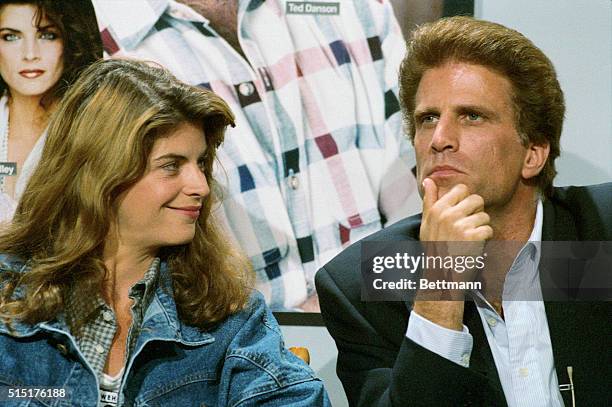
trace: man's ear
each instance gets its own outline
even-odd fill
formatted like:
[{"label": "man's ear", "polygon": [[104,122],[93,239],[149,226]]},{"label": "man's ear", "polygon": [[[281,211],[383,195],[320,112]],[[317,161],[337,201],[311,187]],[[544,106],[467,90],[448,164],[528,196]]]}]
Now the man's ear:
[{"label": "man's ear", "polygon": [[549,143],[538,145],[531,143],[529,143],[524,161],[522,170],[521,174],[524,179],[530,179],[538,175],[541,171],[547,161],[549,155],[550,149]]}]

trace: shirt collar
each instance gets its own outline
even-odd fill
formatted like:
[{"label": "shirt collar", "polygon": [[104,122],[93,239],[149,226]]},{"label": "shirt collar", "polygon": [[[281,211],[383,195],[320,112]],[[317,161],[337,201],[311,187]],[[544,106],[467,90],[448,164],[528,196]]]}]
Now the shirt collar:
[{"label": "shirt collar", "polygon": [[538,198],[533,229],[528,240],[519,252],[505,277],[503,292],[502,296],[503,300],[536,300],[541,299],[541,292],[539,278],[539,265],[541,250],[541,241],[543,221],[543,207],[541,199]]},{"label": "shirt collar", "polygon": [[[538,197],[536,205],[536,213],[533,227],[527,242],[522,247],[515,258],[513,263],[505,277],[502,299],[519,299],[523,298],[536,299],[540,292],[538,267],[541,253],[541,241],[543,225],[543,205],[541,197]],[[485,307],[490,309],[495,313],[494,309],[480,291],[472,291],[471,295],[478,307]],[[528,263],[533,266],[524,267]]]},{"label": "shirt collar", "polygon": [[536,215],[534,221],[534,225],[528,240],[519,252],[517,256],[517,260],[524,256],[530,256],[537,266],[539,263],[541,248],[541,241],[543,225],[543,208],[542,199],[538,197],[536,208]]},{"label": "shirt collar", "polygon": [[531,234],[528,240],[532,242],[541,242],[542,235],[543,221],[543,206],[542,199],[538,198],[537,202],[536,213],[534,224]]},{"label": "shirt collar", "polygon": [[[68,326],[73,327],[81,324],[93,317],[104,308],[106,304],[99,294],[93,298],[81,295],[77,295],[73,289],[69,289],[65,298],[65,310]],[[146,310],[151,302],[158,284],[160,265],[160,258],[155,258],[145,273],[142,279],[131,287],[129,294],[131,299],[142,298],[140,309]]]},{"label": "shirt collar", "polygon": [[121,1],[95,1],[94,4],[101,31],[108,31],[115,41],[120,44],[122,48],[131,49],[135,47],[147,34],[159,19],[168,6],[169,0],[130,0],[129,2]]},{"label": "shirt collar", "polygon": [[174,18],[192,21],[209,22],[189,7],[171,0],[130,0],[128,1],[98,1],[94,3],[96,14],[99,21],[101,32],[107,30],[112,37],[123,49],[132,50],[142,41],[161,18],[166,13]]},{"label": "shirt collar", "polygon": [[[188,6],[173,0],[130,0],[128,1],[95,1],[94,5],[101,31],[107,30],[114,40],[123,49],[130,51],[137,47],[145,38],[165,13],[174,19],[208,24],[209,20],[192,9]],[[240,20],[244,13],[258,8],[266,0],[239,0],[238,20]]]},{"label": "shirt collar", "polygon": [[129,296],[133,299],[141,299],[140,309],[146,310],[151,302],[158,284],[158,282],[160,271],[160,258],[155,258],[144,275],[143,279],[138,282],[130,289]]}]

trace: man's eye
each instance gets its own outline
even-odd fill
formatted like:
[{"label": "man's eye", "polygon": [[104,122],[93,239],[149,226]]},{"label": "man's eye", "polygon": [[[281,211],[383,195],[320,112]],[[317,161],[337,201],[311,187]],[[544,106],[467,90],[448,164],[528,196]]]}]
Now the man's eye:
[{"label": "man's eye", "polygon": [[19,37],[15,34],[11,33],[7,33],[3,35],[2,36],[2,40],[10,42],[13,41],[17,40]]},{"label": "man's eye", "polygon": [[467,119],[470,121],[475,121],[482,120],[483,117],[480,114],[476,113],[468,113],[467,115]]},{"label": "man's eye", "polygon": [[434,123],[437,121],[437,117],[433,115],[425,115],[420,118],[420,122],[423,124],[429,124]]},{"label": "man's eye", "polygon": [[41,39],[50,40],[54,40],[58,38],[59,37],[58,34],[54,33],[55,32],[45,31],[47,32],[42,32],[40,33],[40,37]]}]

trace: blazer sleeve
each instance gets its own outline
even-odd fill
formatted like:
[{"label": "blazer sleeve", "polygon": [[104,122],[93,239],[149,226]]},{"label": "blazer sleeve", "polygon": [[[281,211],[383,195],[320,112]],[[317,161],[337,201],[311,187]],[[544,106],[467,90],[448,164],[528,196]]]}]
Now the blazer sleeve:
[{"label": "blazer sleeve", "polygon": [[360,297],[360,280],[355,278],[359,273],[345,273],[335,269],[332,261],[317,273],[316,280],[322,315],[328,329],[335,341],[339,351],[337,373],[342,383],[351,406],[377,407],[392,406],[505,406],[506,402],[502,392],[491,384],[484,375],[456,364],[422,347],[405,337],[406,327],[409,311],[405,304],[400,302],[361,302]]}]

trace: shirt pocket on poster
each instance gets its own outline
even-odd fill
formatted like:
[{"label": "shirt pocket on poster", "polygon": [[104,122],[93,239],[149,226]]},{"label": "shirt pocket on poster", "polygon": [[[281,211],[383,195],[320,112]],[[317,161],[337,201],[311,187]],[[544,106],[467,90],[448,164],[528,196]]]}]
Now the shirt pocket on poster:
[{"label": "shirt pocket on poster", "polygon": [[347,218],[338,219],[339,237],[342,245],[346,247],[349,243],[353,243],[381,229],[382,227],[382,220],[378,210],[368,210],[368,211],[351,216]]}]

